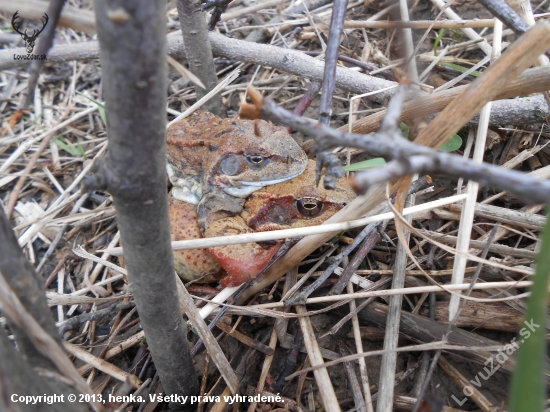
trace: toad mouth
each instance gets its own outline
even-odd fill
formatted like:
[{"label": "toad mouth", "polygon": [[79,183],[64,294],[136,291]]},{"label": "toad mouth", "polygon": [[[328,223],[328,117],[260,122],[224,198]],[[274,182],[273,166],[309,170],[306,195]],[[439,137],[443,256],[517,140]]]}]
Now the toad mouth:
[{"label": "toad mouth", "polygon": [[299,176],[303,173],[305,169],[304,167],[304,170],[298,172],[288,177],[277,179],[272,180],[256,181],[240,181],[241,185],[247,186],[258,187],[263,187],[280,183],[290,180]]}]

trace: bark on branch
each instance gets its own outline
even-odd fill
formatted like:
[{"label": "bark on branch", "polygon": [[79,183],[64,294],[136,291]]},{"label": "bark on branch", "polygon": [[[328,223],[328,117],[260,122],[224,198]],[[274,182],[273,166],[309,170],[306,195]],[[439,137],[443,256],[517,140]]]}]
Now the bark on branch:
[{"label": "bark on branch", "polygon": [[[207,89],[203,89],[195,84],[194,88],[198,99],[200,99],[215,87],[218,83],[205,19],[205,13],[197,11],[201,4],[200,0],[177,0],[177,6],[179,19],[186,51],[187,59],[191,72],[200,78]],[[221,117],[223,108],[222,104],[221,95],[217,94],[205,104],[204,109],[208,110]]]},{"label": "bark on branch", "polygon": [[[40,352],[22,329],[8,317],[8,323],[18,345],[19,351],[15,350],[12,342],[8,339],[3,330],[0,331],[0,385],[4,394],[1,399],[11,399],[11,395],[59,395],[80,394],[76,389],[62,378],[55,382],[37,375],[32,368],[39,367],[55,376],[60,376],[59,371],[49,358]],[[15,293],[25,309],[52,338],[61,346],[61,339],[59,335],[46,300],[43,282],[23,254],[3,209],[0,206],[0,274]],[[89,410],[87,403],[65,405],[67,411],[85,411]],[[44,405],[44,410],[57,410],[57,407],[51,407]],[[0,400],[0,409],[11,410],[7,407],[2,409]]]},{"label": "bark on branch", "polygon": [[169,394],[196,395],[199,388],[186,337],[186,324],[180,315],[171,248],[166,185],[166,140],[165,136],[166,116],[165,112],[167,80],[165,21],[166,1],[124,0],[116,3],[116,7],[108,0],[97,0],[95,6],[101,53],[109,142],[109,153],[102,165],[102,182],[113,195],[118,224],[125,249],[125,261],[135,301],[151,353],[165,391]]}]

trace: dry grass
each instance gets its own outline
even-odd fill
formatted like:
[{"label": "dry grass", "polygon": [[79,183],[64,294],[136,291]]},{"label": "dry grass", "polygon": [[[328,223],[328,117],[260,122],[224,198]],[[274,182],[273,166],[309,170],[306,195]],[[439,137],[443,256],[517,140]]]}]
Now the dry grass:
[{"label": "dry grass", "polygon": [[[519,199],[481,187],[476,199],[470,183],[467,212],[462,218],[460,205],[446,206],[445,200],[463,186],[445,176],[432,176],[434,189],[417,195],[417,206],[436,200],[438,204],[414,215],[408,247],[416,260],[406,259],[402,268],[406,289],[363,291],[365,285],[386,289],[387,282],[375,283],[393,271],[399,239],[392,220],[372,250],[363,258],[344,295],[309,298],[307,306],[283,307],[282,298],[308,270],[314,277],[321,274],[311,267],[320,260],[320,271],[329,265],[325,260],[345,247],[344,238],[357,236],[356,226],[345,225],[330,230],[347,230],[344,237],[317,234],[300,242],[245,295],[250,299],[246,310],[232,307],[223,321],[250,338],[238,341],[219,329],[213,329],[220,343],[209,342],[210,351],[223,350],[222,361],[214,352],[209,365],[204,351],[196,355],[197,367],[204,370],[202,394],[219,395],[226,389],[217,367],[223,363],[223,376],[234,390],[239,378],[242,395],[281,392],[285,400],[282,404],[243,403],[240,410],[271,410],[280,406],[295,410],[321,410],[353,409],[355,403],[343,364],[327,367],[322,362],[341,358],[337,345],[340,340],[361,360],[350,365],[359,380],[364,399],[378,399],[381,358],[368,353],[383,354],[386,296],[402,296],[401,321],[396,366],[393,375],[395,405],[411,411],[428,366],[419,356],[441,348],[451,353],[440,360],[441,369],[432,376],[431,393],[451,410],[479,407],[484,410],[506,403],[512,358],[462,405],[464,383],[474,378],[495,346],[508,344],[520,326],[502,326],[501,311],[520,323],[525,310],[524,294],[537,250],[542,206],[524,207]],[[17,111],[26,91],[27,72],[11,68],[0,72],[2,135],[0,139],[0,199],[7,210],[12,202],[11,221],[24,252],[46,284],[49,301],[59,326],[77,315],[82,321],[64,333],[68,352],[94,392],[108,394],[129,377],[142,394],[157,393],[161,388],[135,312],[119,311],[116,304],[133,301],[119,258],[120,247],[114,208],[109,193],[84,194],[79,191],[80,182],[106,150],[106,128],[97,105],[91,99],[101,101],[99,60],[46,64],[30,111]],[[268,2],[252,4],[237,0],[222,17],[219,31],[240,38],[260,28],[267,30],[272,44],[298,50],[321,51],[328,34],[331,10],[329,5],[297,18],[281,12],[289,3]],[[516,125],[513,118],[487,130],[487,143],[476,146],[474,157],[493,163],[545,176],[550,160],[546,122]],[[339,54],[374,65],[385,76],[400,76],[402,70],[394,64],[403,48],[393,26],[382,22],[387,17],[379,15],[380,24],[354,24],[351,20],[363,20],[377,12],[376,2],[350,3]],[[469,27],[464,35],[458,28],[446,29],[438,53],[449,45],[444,58],[417,82],[426,90],[437,88],[462,74],[450,62],[468,69],[484,58],[493,40],[479,42],[479,36],[491,36],[494,27],[486,19],[476,23],[473,17],[490,18],[488,13],[476,5],[460,5],[455,11],[467,25],[446,23],[444,27]],[[221,90],[228,116],[235,116],[250,84],[291,110],[309,87],[309,81],[281,71],[248,63],[218,59],[219,79],[233,72],[239,75]],[[477,261],[483,265],[469,306],[476,304],[477,316],[465,314],[447,342],[408,349],[404,347],[441,340],[446,324],[451,288],[434,286],[418,272],[417,264],[442,286],[450,283],[453,265],[459,275],[453,283],[468,283]],[[417,43],[437,14],[428,2],[414,2],[409,19],[422,21],[412,33],[420,73],[434,60],[433,45],[438,31],[431,30],[421,45]],[[336,90],[331,126],[345,128],[349,114],[360,120],[379,110],[383,105]],[[188,112],[196,101],[193,85],[171,67],[166,121]],[[56,43],[80,43],[92,38],[76,28],[84,21],[92,13],[88,2],[72,1],[74,21],[67,21],[68,28],[58,29]],[[369,213],[382,213],[378,203],[362,196],[342,215],[347,222]],[[334,334],[320,337],[365,298],[376,298],[377,303],[357,313]],[[453,248],[433,241],[436,234],[461,238],[460,259]],[[313,372],[280,385],[279,373],[291,374],[310,366]],[[501,221],[486,259],[478,258],[495,223]],[[171,3],[167,10],[169,32],[178,28],[176,10]],[[163,410],[166,406],[147,401],[142,405],[134,405],[134,410]],[[273,357],[265,356],[254,349],[260,342],[276,350]],[[351,153],[351,163],[372,157],[358,151]],[[202,336],[207,336],[194,310],[193,324]],[[317,118],[318,98],[304,116]],[[2,13],[4,31],[9,33],[11,14]],[[223,410],[223,404],[207,403],[202,410]],[[191,295],[213,292],[193,285]],[[274,233],[241,240],[274,239]],[[205,307],[204,298],[194,298],[196,308]],[[345,259],[334,273],[334,279],[349,262]],[[107,309],[101,319],[91,317],[95,311]],[[305,230],[292,232],[292,237],[315,233]],[[469,156],[470,140],[459,153]],[[504,42],[516,41],[505,29]],[[304,342],[306,355],[293,347]],[[473,78],[468,76],[457,84],[469,84]],[[303,260],[296,273],[287,272]],[[468,285],[456,285],[455,290],[466,290]],[[466,143],[468,130],[459,132]],[[384,190],[379,188],[373,196],[383,196]],[[374,410],[368,402],[361,410]]]}]

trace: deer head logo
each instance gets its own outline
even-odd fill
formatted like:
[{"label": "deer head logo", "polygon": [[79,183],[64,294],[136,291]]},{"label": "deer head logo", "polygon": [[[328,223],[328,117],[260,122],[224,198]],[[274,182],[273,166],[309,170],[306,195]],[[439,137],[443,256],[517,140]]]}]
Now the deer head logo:
[{"label": "deer head logo", "polygon": [[28,54],[32,53],[35,45],[35,42],[38,36],[44,29],[49,21],[49,17],[45,12],[44,16],[44,21],[42,22],[43,26],[40,30],[34,29],[32,35],[27,35],[27,29],[23,33],[19,29],[21,24],[17,21],[18,17],[18,11],[12,16],[12,26],[15,31],[20,34],[25,42],[27,51]]}]

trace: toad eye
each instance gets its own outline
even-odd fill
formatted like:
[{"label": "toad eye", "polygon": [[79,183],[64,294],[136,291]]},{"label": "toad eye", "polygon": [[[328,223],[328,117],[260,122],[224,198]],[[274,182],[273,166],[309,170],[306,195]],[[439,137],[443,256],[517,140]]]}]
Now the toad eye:
[{"label": "toad eye", "polygon": [[307,198],[298,200],[296,205],[298,210],[303,216],[308,217],[314,217],[318,215],[322,210],[323,206],[323,202],[316,199]]},{"label": "toad eye", "polygon": [[245,158],[248,164],[252,166],[264,166],[267,162],[268,158],[264,156],[258,155],[246,155]]}]

